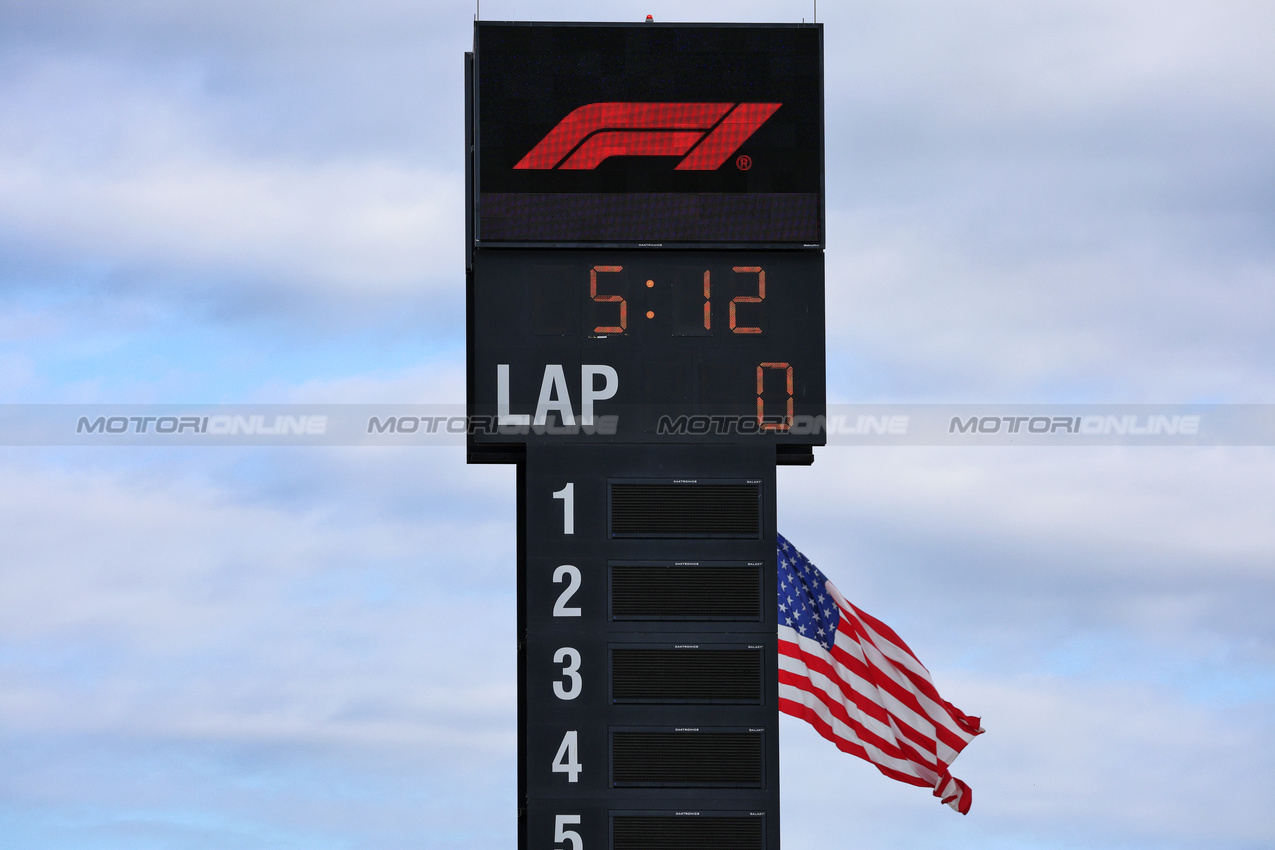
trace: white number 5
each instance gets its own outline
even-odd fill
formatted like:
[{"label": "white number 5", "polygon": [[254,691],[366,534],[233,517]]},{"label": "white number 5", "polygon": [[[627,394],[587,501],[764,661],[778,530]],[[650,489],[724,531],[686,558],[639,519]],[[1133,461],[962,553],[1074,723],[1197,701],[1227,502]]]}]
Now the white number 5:
[{"label": "white number 5", "polygon": [[556,845],[565,842],[570,842],[572,850],[582,850],[583,843],[579,834],[573,830],[563,829],[567,825],[579,825],[581,821],[581,815],[555,815],[555,828],[554,841]]}]

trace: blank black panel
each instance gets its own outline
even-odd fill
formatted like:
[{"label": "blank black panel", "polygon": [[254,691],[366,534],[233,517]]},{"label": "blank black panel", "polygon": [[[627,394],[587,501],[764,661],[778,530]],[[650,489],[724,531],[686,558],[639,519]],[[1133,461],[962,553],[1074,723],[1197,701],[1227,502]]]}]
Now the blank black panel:
[{"label": "blank black panel", "polygon": [[717,357],[704,359],[698,364],[697,377],[698,400],[704,409],[713,412],[725,412],[734,410],[745,399],[750,407],[756,402],[755,373],[754,368],[740,369],[739,362]]},{"label": "blank black panel", "polygon": [[721,620],[760,621],[761,573],[759,566],[643,565],[611,565],[611,613],[614,620]]},{"label": "blank black panel", "polygon": [[645,384],[644,397],[647,402],[674,405],[681,405],[689,411],[690,392],[686,362],[679,360],[664,360],[660,361],[647,361],[644,365]]},{"label": "blank black panel", "polygon": [[763,737],[761,732],[674,731],[612,731],[612,782],[614,787],[762,787],[764,782],[763,755]]},{"label": "blank black panel", "polygon": [[578,334],[580,323],[577,306],[578,287],[571,286],[567,271],[561,266],[534,266],[531,271],[531,305],[533,334],[562,336]]},{"label": "blank black panel", "polygon": [[717,817],[711,816],[689,817],[650,815],[617,815],[612,818],[612,850],[764,850],[765,824],[763,817]]},{"label": "blank black panel", "polygon": [[761,650],[741,648],[706,649],[702,648],[645,648],[613,647],[611,651],[612,701],[618,703],[692,703],[715,704],[760,704],[763,696]]},{"label": "blank black panel", "polygon": [[611,536],[619,538],[732,538],[759,539],[761,535],[761,486],[757,483],[628,483],[612,482],[610,486]]},{"label": "blank black panel", "polygon": [[693,413],[691,388],[688,364],[683,360],[651,360],[644,364],[644,410],[645,427],[648,432],[657,430],[661,417],[688,416]]}]

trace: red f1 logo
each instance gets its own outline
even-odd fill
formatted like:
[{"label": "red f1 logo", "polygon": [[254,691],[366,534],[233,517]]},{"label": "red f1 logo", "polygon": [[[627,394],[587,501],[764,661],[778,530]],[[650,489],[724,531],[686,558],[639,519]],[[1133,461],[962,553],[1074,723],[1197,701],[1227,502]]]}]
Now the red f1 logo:
[{"label": "red f1 logo", "polygon": [[716,170],[783,104],[779,103],[633,103],[613,102],[589,104],[573,110],[515,165],[515,169],[549,170],[554,169],[590,170],[611,156],[685,156],[675,170]]}]

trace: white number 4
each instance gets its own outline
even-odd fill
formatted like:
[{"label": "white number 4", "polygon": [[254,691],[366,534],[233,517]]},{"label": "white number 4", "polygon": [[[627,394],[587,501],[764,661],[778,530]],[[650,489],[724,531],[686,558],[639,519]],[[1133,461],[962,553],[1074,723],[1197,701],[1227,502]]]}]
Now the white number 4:
[{"label": "white number 4", "polygon": [[582,850],[583,843],[579,834],[573,830],[563,829],[567,825],[579,825],[581,821],[581,815],[555,815],[555,828],[554,841],[556,845],[565,842],[570,842],[572,850]]},{"label": "white number 4", "polygon": [[578,780],[578,774],[583,770],[578,760],[577,731],[571,730],[566,732],[552,764],[552,772],[564,772],[568,774],[568,781],[575,784]]}]

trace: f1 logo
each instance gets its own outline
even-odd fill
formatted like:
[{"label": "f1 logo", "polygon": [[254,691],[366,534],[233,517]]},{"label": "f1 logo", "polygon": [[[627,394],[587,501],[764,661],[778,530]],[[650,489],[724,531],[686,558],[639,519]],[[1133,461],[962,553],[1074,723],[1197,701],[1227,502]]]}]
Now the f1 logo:
[{"label": "f1 logo", "polygon": [[779,103],[636,103],[612,102],[588,104],[573,110],[515,165],[515,169],[549,170],[553,169],[590,170],[612,156],[685,156],[674,170],[716,170],[783,104]]}]

